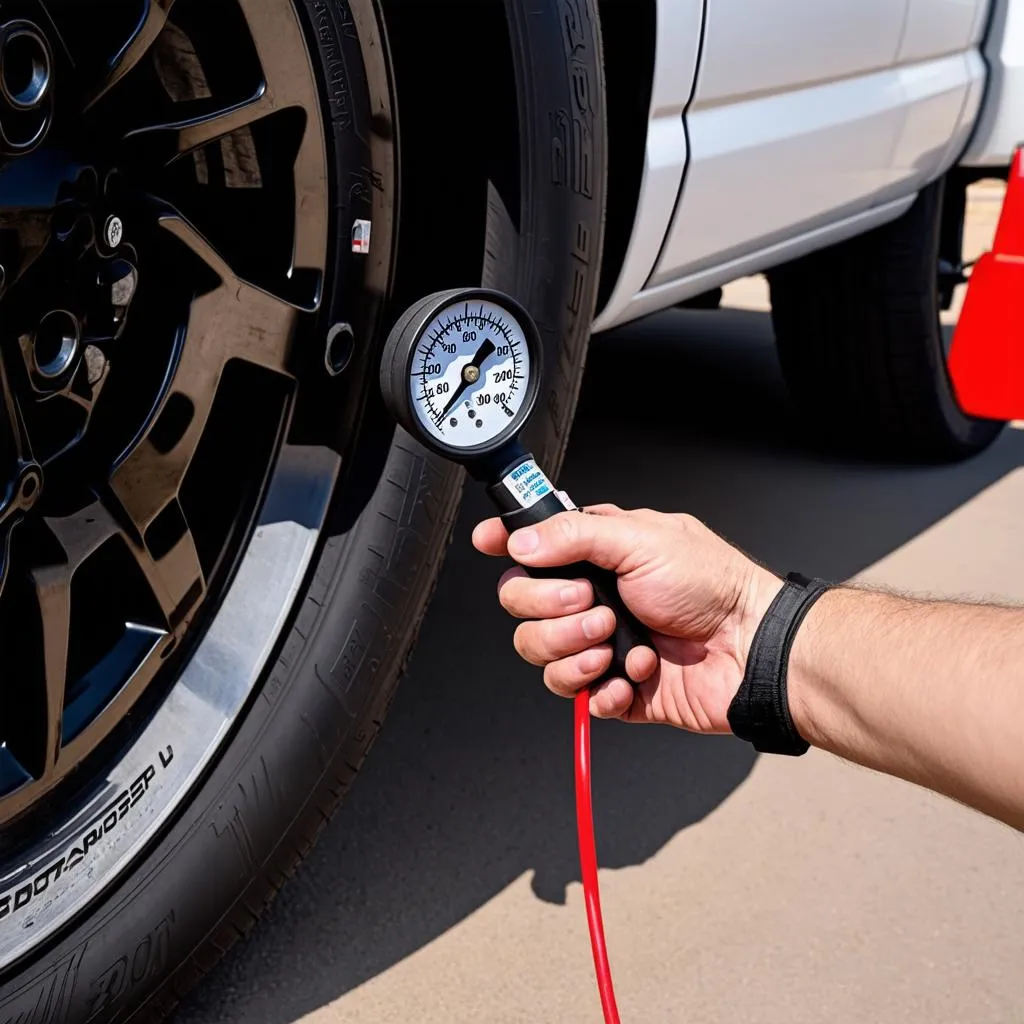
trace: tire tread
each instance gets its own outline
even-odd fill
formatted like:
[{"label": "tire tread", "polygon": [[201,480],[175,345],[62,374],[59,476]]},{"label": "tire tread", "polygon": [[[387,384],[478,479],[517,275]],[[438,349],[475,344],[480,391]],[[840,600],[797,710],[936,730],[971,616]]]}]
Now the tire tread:
[{"label": "tire tread", "polygon": [[1002,425],[967,417],[957,406],[946,368],[938,310],[937,267],[944,184],[941,180],[925,188],[904,216],[871,232],[770,271],[772,313],[782,370],[795,401],[818,431],[861,454],[937,461],[964,458],[983,449],[997,436]]}]

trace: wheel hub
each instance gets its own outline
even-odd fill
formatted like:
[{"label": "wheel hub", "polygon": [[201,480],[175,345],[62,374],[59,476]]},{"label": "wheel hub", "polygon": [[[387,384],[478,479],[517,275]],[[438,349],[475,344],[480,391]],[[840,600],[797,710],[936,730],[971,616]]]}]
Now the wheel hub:
[{"label": "wheel hub", "polygon": [[[0,393],[0,423],[9,424],[9,441],[17,455],[7,467],[7,503],[0,507],[0,551],[7,549],[9,534],[42,495],[44,479],[43,465],[71,461],[72,452],[84,438],[112,355],[127,326],[129,311],[139,286],[139,254],[127,239],[123,219],[113,211],[119,203],[130,205],[120,172],[113,167],[40,149],[13,162],[0,173],[0,188],[11,207],[22,201],[31,212],[27,217],[9,217],[0,270],[0,298],[4,298],[4,334],[18,342],[7,347],[12,366],[1,354],[11,384]],[[156,385],[148,397],[151,404],[158,400]],[[16,184],[30,185],[19,193]]]}]

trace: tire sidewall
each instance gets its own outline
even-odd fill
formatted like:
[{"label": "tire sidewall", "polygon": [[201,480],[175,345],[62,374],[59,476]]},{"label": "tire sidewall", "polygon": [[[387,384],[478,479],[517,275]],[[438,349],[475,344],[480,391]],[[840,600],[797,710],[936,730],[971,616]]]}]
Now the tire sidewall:
[{"label": "tire sidewall", "polygon": [[559,473],[575,411],[596,306],[604,232],[606,161],[606,114],[599,20],[594,0],[505,0],[516,74],[521,122],[521,168],[523,224],[516,238],[499,249],[496,275],[484,283],[512,293],[532,315],[540,330],[545,352],[544,375],[537,410],[525,439],[553,478]]},{"label": "tire sidewall", "polygon": [[946,426],[955,454],[971,455],[990,445],[1004,428],[1004,423],[974,417],[965,412],[959,402],[949,368],[949,361],[940,312],[938,272],[943,214],[946,191],[952,185],[944,178],[933,184],[918,200],[923,203],[922,216],[927,243],[923,248],[928,262],[921,267],[922,283],[927,285],[929,317],[934,326],[934,344],[927,349],[931,363],[935,398],[939,413]]}]

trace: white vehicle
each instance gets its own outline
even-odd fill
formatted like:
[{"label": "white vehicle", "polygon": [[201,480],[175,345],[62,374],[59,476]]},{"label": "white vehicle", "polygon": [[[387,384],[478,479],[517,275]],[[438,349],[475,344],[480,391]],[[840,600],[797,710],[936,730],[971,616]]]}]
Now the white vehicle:
[{"label": "white vehicle", "polygon": [[[653,75],[644,167],[628,244],[604,253],[603,282],[615,278],[595,322],[600,330],[707,291],[751,272],[768,272],[779,355],[794,399],[819,428],[840,430],[846,443],[903,456],[943,459],[969,455],[991,442],[1000,426],[963,416],[950,389],[938,316],[963,278],[961,253],[966,188],[981,177],[1005,177],[1014,151],[1024,138],[1024,7],[1016,0],[930,0],[845,2],[721,0],[658,3]],[[613,238],[616,212],[612,193],[610,218]]]},{"label": "white vehicle", "polygon": [[461,497],[462,476],[394,432],[376,389],[378,355],[390,325],[409,302],[438,289],[483,284],[513,293],[539,321],[545,345],[545,389],[529,443],[551,469],[565,450],[590,335],[678,303],[713,304],[714,289],[744,274],[767,272],[782,363],[795,399],[818,429],[840,425],[846,442],[900,456],[952,459],[981,450],[1001,427],[963,415],[950,388],[939,315],[960,279],[965,187],[977,178],[1004,176],[1024,131],[1024,0],[0,0],[0,864],[0,1020],[75,1023],[159,1018],[255,922],[338,804],[376,736],[435,582]]}]

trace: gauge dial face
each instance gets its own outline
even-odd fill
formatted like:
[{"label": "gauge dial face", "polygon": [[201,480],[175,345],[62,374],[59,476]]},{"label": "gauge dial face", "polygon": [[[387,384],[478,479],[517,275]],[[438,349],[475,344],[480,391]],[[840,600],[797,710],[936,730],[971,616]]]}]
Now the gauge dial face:
[{"label": "gauge dial face", "polygon": [[523,328],[503,307],[484,299],[454,302],[434,317],[417,338],[410,366],[411,403],[417,419],[427,434],[452,449],[470,449],[491,444],[506,435],[526,400],[531,369],[529,348]]}]

